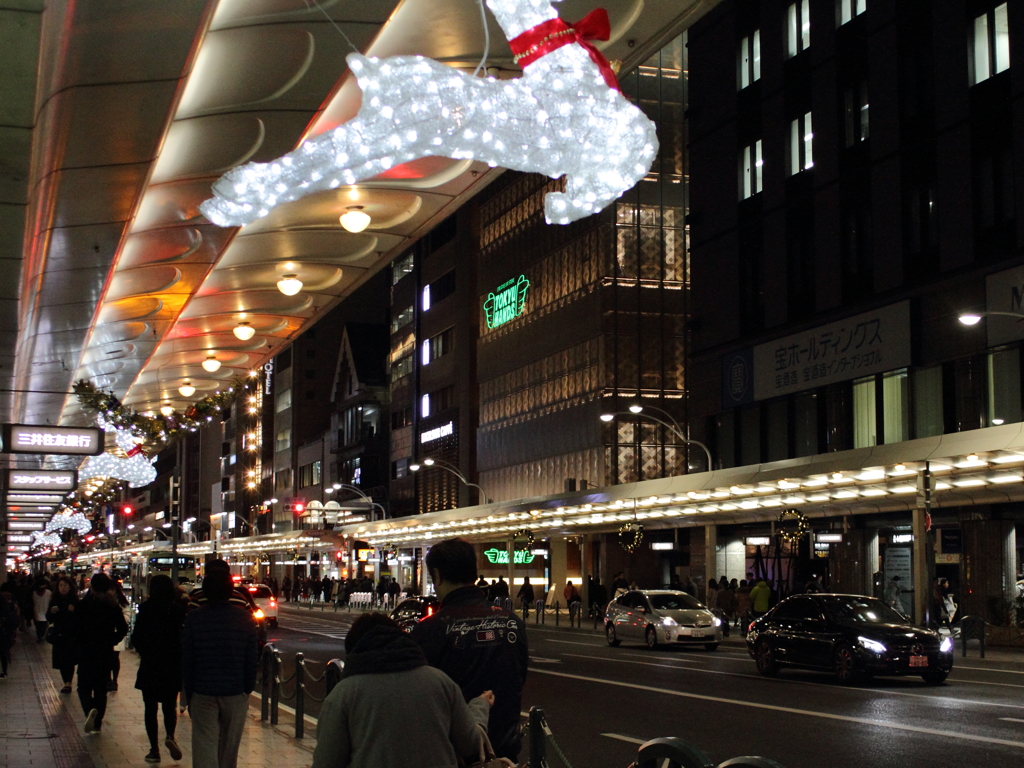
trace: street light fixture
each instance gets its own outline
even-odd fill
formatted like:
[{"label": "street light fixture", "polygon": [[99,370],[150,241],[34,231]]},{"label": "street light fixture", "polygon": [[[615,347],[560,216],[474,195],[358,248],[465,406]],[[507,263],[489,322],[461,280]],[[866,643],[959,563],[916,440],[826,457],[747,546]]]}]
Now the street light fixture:
[{"label": "street light fixture", "polygon": [[479,484],[471,482],[453,465],[445,461],[428,457],[423,460],[422,464],[416,463],[410,465],[409,469],[414,472],[418,472],[423,466],[436,466],[437,468],[445,470],[454,475],[464,484],[469,487],[476,487],[486,503],[492,503],[493,500],[489,497],[484,489]]},{"label": "street light fixture", "polygon": [[371,506],[371,519],[373,515],[374,508],[379,509],[383,519],[387,517],[387,512],[381,504],[373,501],[371,497],[366,494],[362,489],[355,485],[344,483],[333,483],[331,490],[346,490],[355,493]]},{"label": "street light fixture", "polygon": [[1020,313],[1005,311],[986,311],[982,312],[962,313],[958,318],[959,322],[966,326],[975,326],[984,318],[990,316],[1004,316],[1016,318],[1019,321],[1024,320],[1024,313]]},{"label": "street light fixture", "polygon": [[[713,467],[713,462],[710,450],[704,443],[686,436],[681,427],[672,415],[660,408],[648,405],[647,407],[665,414],[672,423],[668,422],[644,412],[644,417],[660,424],[668,429],[681,441],[685,444],[692,444],[701,448],[705,453],[707,460],[707,470],[711,471]],[[602,413],[599,418],[605,422],[611,422],[619,415],[639,415],[643,413],[645,406],[634,404],[629,407],[629,412]]]}]

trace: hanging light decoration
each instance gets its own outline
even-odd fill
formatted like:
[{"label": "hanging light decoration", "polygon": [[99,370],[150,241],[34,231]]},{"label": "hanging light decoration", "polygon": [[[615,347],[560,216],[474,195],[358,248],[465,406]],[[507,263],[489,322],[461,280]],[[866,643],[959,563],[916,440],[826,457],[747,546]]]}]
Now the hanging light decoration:
[{"label": "hanging light decoration", "polygon": [[363,206],[349,206],[346,213],[340,217],[340,222],[345,229],[352,233],[358,233],[363,231],[368,227],[371,222],[371,217],[363,211]]},{"label": "hanging light decoration", "polygon": [[178,388],[179,393],[184,397],[189,397],[195,393],[196,389],[188,379]]},{"label": "hanging light decoration", "polygon": [[169,403],[165,403],[160,407],[160,412],[163,416],[167,417],[171,416],[174,412],[173,406]]},{"label": "hanging light decoration", "polygon": [[238,323],[233,330],[233,333],[239,340],[246,341],[252,338],[255,333],[255,329],[251,326],[249,322],[243,321]]},{"label": "hanging light decoration", "polygon": [[316,192],[353,184],[415,159],[432,156],[468,159],[521,171],[542,173],[552,178],[566,177],[565,191],[547,193],[544,212],[548,223],[566,224],[601,210],[646,176],[659,149],[654,124],[621,94],[611,65],[589,40],[608,40],[610,29],[607,13],[599,8],[574,25],[564,23],[548,0],[486,0],[524,73],[517,81],[474,77],[433,60],[413,55],[380,59],[351,54],[346,59],[363,93],[362,106],[354,119],[303,143],[294,151],[270,163],[251,163],[227,172],[213,187],[215,197],[199,207],[208,220],[225,227],[245,224],[267,215],[274,206]]},{"label": "hanging light decoration", "polygon": [[215,355],[211,352],[202,363],[202,367],[207,371],[211,373],[216,372],[221,366],[220,361],[216,359]]},{"label": "hanging light decoration", "polygon": [[303,287],[303,282],[294,274],[287,274],[277,281],[277,287],[282,294],[289,296],[295,295],[301,291]]}]

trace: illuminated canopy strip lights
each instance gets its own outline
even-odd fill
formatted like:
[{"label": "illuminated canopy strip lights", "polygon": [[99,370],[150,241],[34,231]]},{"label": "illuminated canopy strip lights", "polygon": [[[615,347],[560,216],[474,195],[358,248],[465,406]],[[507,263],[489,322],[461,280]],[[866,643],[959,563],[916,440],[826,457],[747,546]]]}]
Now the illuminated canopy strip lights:
[{"label": "illuminated canopy strip lights", "polygon": [[[228,172],[213,187],[215,197],[199,207],[209,220],[222,226],[244,225],[267,215],[275,205],[378,175],[396,165],[429,156],[471,159],[515,170],[542,173],[552,178],[566,177],[566,192],[547,193],[544,213],[549,223],[566,224],[601,210],[646,176],[659,149],[654,124],[609,84],[591,49],[583,45],[575,32],[536,59],[523,58],[524,76],[514,81],[474,78],[433,60],[413,55],[376,59],[351,53],[346,59],[363,92],[361,109],[353,120],[303,143],[298,149],[271,163],[251,163]],[[486,0],[509,41],[539,27],[540,40],[557,13],[549,0]],[[608,38],[606,13],[603,30],[589,37]]]}]

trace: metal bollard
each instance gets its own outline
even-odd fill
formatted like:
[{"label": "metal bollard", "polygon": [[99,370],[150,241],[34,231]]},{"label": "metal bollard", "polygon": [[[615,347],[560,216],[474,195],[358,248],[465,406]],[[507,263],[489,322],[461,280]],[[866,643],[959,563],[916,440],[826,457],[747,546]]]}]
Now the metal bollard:
[{"label": "metal bollard", "polygon": [[529,710],[529,726],[530,742],[529,749],[530,759],[529,764],[530,768],[547,768],[547,763],[545,757],[544,710],[535,706]]},{"label": "metal bollard", "polygon": [[273,664],[273,677],[271,693],[270,721],[272,725],[278,725],[279,715],[280,681],[281,661],[280,654],[274,647],[272,651],[274,663]]},{"label": "metal bollard", "polygon": [[600,619],[600,608],[596,603],[592,605],[592,610],[594,621],[594,630],[598,629],[598,623]]},{"label": "metal bollard", "polygon": [[296,662],[295,677],[296,682],[295,697],[295,724],[296,738],[300,739],[304,738],[304,708],[305,686],[305,677],[304,654],[298,651],[295,658]]},{"label": "metal bollard", "polygon": [[[261,658],[261,721],[265,721],[269,718],[270,698],[270,693],[272,688],[273,670],[272,657],[265,646]],[[271,644],[270,649],[274,648]]]},{"label": "metal bollard", "polygon": [[555,607],[555,625],[558,626],[559,622],[560,603],[556,600]]}]

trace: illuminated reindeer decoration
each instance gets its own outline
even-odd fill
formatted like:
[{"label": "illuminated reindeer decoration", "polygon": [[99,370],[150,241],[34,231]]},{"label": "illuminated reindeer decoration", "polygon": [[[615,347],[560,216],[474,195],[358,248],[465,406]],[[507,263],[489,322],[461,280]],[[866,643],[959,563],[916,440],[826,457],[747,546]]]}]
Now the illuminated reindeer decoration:
[{"label": "illuminated reindeer decoration", "polygon": [[550,0],[485,0],[509,39],[515,59],[525,70],[522,78],[506,81],[471,77],[426,57],[404,56],[376,59],[353,53],[346,58],[364,94],[361,108],[353,120],[303,143],[298,149],[271,163],[253,163],[231,170],[213,185],[215,197],[199,207],[211,221],[222,226],[243,225],[266,215],[275,205],[378,175],[396,165],[430,155],[474,160],[518,170],[566,178],[565,192],[549,193],[544,201],[547,222],[566,224],[603,209],[647,174],[656,155],[658,144],[653,123],[623,97],[608,62],[587,40],[609,38],[608,14],[596,10],[573,27],[560,20]]}]

